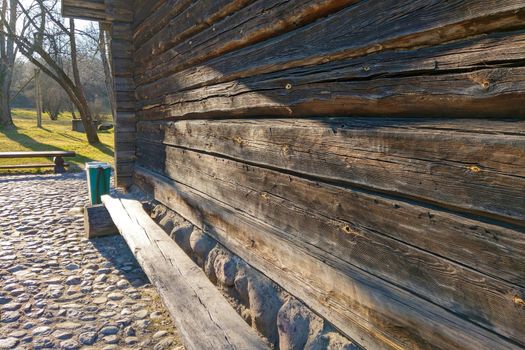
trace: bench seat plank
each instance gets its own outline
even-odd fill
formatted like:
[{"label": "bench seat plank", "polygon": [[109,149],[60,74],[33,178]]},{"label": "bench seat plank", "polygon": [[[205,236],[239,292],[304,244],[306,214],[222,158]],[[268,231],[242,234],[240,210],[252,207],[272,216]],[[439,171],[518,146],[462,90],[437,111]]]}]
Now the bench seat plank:
[{"label": "bench seat plank", "polygon": [[[55,167],[55,164],[51,163],[43,163],[41,164],[27,164],[7,165],[0,165],[0,169],[17,169],[36,168],[51,168]],[[70,163],[64,163],[63,167],[68,167]]]},{"label": "bench seat plank", "polygon": [[38,151],[32,152],[34,151],[23,151],[19,152],[0,152],[0,158],[26,158],[49,157],[72,157],[76,156],[76,152],[72,151]]},{"label": "bench seat plank", "polygon": [[173,319],[182,337],[186,349],[268,349],[268,345],[255,332],[235,311],[222,295],[208,279],[203,272],[184,252],[146,213],[139,201],[120,198],[114,198],[108,195],[103,195],[102,200],[117,227],[150,280],[157,289],[165,305]]}]

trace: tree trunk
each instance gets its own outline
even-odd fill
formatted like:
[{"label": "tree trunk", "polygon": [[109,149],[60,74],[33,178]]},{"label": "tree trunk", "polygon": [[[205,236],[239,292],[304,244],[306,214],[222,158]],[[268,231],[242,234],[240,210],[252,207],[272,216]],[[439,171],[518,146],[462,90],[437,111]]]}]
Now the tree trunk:
[{"label": "tree trunk", "polygon": [[14,128],[14,125],[12,120],[10,104],[10,93],[9,95],[10,87],[10,83],[7,81],[5,71],[1,67],[0,76],[0,126],[7,129]]},{"label": "tree trunk", "polygon": [[35,69],[35,94],[37,113],[37,126],[38,128],[42,128],[42,95],[40,81],[40,71],[37,67],[37,69]]},{"label": "tree trunk", "polygon": [[[0,37],[0,126],[7,128],[13,128],[14,126],[12,119],[10,101],[10,91],[15,57],[14,48],[14,39],[10,36],[6,36],[2,34]],[[5,24],[7,11],[7,0],[2,0],[1,18],[0,23],[2,27],[9,27],[10,30],[16,30],[17,10],[16,6],[17,4],[16,0],[10,0],[9,15],[9,22]]]},{"label": "tree trunk", "polygon": [[78,68],[77,49],[75,35],[75,28],[74,19],[70,19],[70,34],[71,56],[71,61],[73,74],[75,85],[75,94],[78,100],[77,107],[86,132],[88,143],[93,144],[100,142],[93,120],[90,108],[85,97],[84,89],[81,83],[80,76]]},{"label": "tree trunk", "polygon": [[108,24],[99,23],[99,45],[105,76],[105,82],[112,113],[113,121],[115,121],[116,113],[116,101],[114,85],[113,72],[111,64],[111,60],[108,55],[111,51],[111,36],[109,35],[109,31]]}]

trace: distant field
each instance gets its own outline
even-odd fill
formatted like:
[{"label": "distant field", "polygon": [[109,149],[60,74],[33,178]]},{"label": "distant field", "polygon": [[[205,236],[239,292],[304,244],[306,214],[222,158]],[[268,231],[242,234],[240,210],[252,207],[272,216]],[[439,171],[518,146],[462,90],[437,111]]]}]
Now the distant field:
[{"label": "distant field", "polygon": [[[42,116],[43,129],[36,128],[36,114],[35,110],[13,109],[13,120],[17,128],[13,130],[0,130],[0,152],[17,151],[43,151],[60,150],[75,151],[78,155],[73,158],[66,158],[67,162],[71,164],[70,171],[81,171],[85,162],[92,161],[103,161],[113,164],[113,145],[114,135],[113,130],[99,132],[101,144],[94,146],[88,144],[84,133],[71,131],[71,117],[70,113],[63,113],[56,122],[51,120],[46,113]],[[51,159],[40,158],[26,159],[0,159],[0,165],[32,163],[48,163]],[[25,169],[23,170],[0,170],[0,174],[13,173],[29,173],[52,172],[52,169]]]}]

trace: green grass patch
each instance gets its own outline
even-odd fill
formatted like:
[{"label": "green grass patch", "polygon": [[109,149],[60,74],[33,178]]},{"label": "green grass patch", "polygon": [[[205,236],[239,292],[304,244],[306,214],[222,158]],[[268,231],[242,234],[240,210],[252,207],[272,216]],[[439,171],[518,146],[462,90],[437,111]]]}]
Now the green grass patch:
[{"label": "green grass patch", "polygon": [[[0,129],[0,152],[21,151],[75,151],[78,156],[64,159],[71,164],[69,171],[73,172],[82,171],[85,162],[92,161],[101,161],[113,164],[113,153],[114,135],[113,130],[107,131],[99,131],[100,144],[94,145],[89,145],[85,134],[71,130],[71,116],[68,112],[63,114],[54,122],[44,113],[42,117],[42,128],[36,128],[36,114],[35,110],[15,109],[11,112],[16,128],[11,130]],[[39,163],[52,163],[52,158],[26,158],[24,159],[0,159],[0,165]],[[41,173],[52,172],[52,169],[45,168],[43,169],[0,170],[0,174],[13,173]]]}]

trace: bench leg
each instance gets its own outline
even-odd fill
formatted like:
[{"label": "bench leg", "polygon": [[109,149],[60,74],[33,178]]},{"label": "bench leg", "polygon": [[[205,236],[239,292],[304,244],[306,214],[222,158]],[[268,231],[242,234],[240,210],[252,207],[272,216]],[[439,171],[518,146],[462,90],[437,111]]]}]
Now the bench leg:
[{"label": "bench leg", "polygon": [[56,156],[58,157],[54,157],[54,172],[57,173],[65,173],[66,171],[65,167],[64,166],[65,163],[62,157],[60,156]]}]

